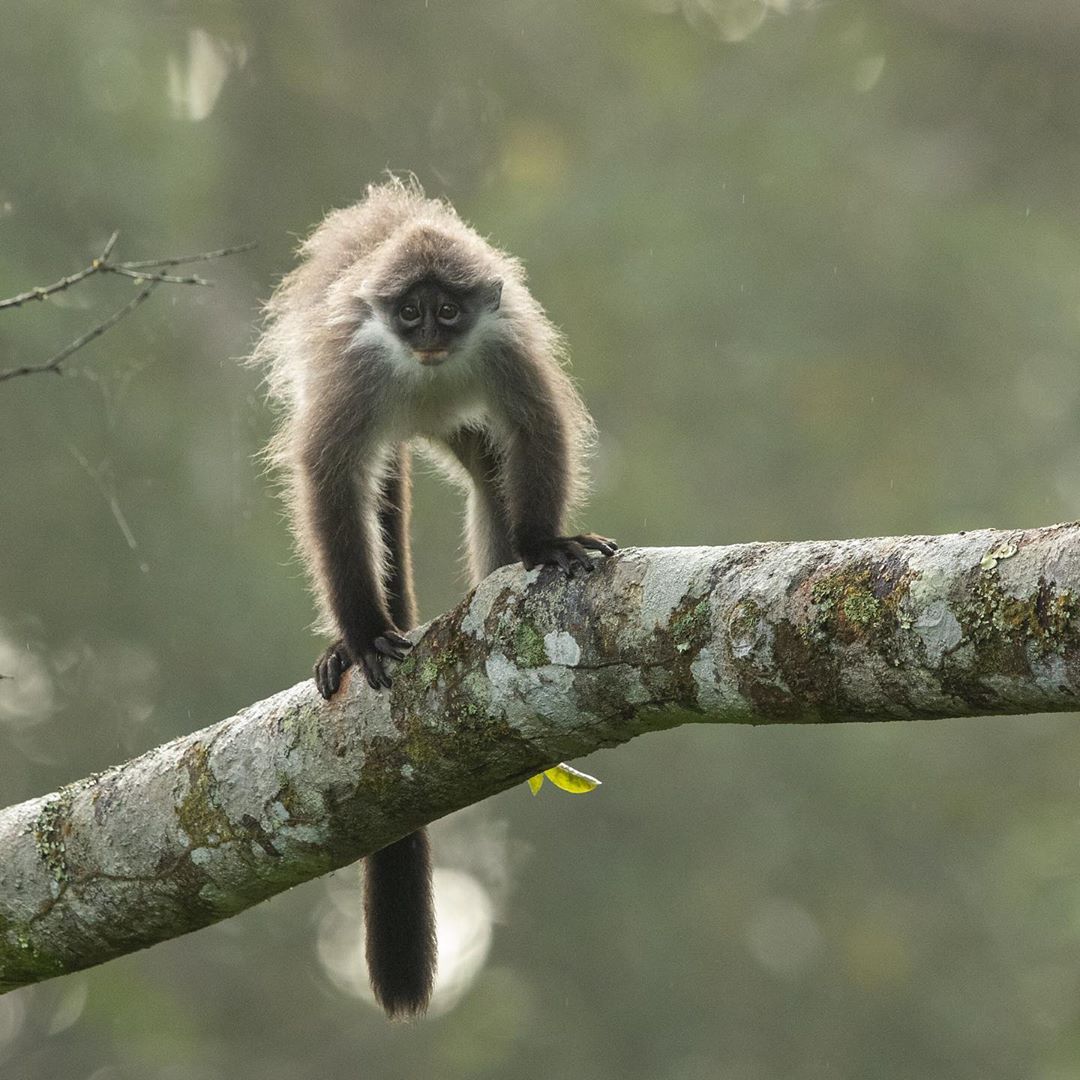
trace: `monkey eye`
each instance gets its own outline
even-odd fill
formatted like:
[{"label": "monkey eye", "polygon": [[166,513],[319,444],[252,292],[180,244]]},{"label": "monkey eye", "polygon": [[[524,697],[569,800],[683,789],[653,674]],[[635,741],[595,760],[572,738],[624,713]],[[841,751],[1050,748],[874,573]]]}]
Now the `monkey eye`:
[{"label": "monkey eye", "polygon": [[454,303],[447,302],[442,304],[438,309],[437,316],[440,322],[447,323],[452,323],[456,322],[460,314],[460,308]]},{"label": "monkey eye", "polygon": [[408,324],[420,322],[421,314],[418,306],[413,303],[408,303],[399,308],[398,315],[402,322]]}]

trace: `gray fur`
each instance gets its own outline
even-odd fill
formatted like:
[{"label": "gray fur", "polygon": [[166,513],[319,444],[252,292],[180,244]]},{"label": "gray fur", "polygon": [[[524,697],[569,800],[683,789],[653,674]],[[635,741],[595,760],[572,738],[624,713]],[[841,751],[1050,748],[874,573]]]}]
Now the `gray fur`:
[{"label": "gray fur", "polygon": [[[380,477],[394,446],[418,439],[450,476],[470,488],[467,534],[473,580],[515,557],[499,507],[526,508],[530,492],[505,490],[505,472],[466,466],[456,450],[463,441],[492,448],[496,461],[513,452],[515,432],[556,420],[565,435],[562,517],[585,493],[584,458],[593,438],[593,423],[563,366],[562,339],[527,289],[521,263],[487,243],[444,201],[426,198],[418,185],[394,179],[368,188],[363,201],[331,212],[300,247],[301,263],[285,277],[266,306],[267,324],[251,359],[265,367],[270,394],[284,410],[280,427],[267,452],[270,460],[280,472],[297,544],[321,602],[326,629],[341,630],[328,603],[326,554],[313,531],[311,484],[352,485],[352,513],[365,534],[372,572],[380,578],[385,554],[373,523]],[[501,307],[479,321],[459,353],[437,368],[418,365],[374,308],[377,300],[395,296],[426,274],[465,288],[497,279],[502,282]]]},{"label": "gray fur", "polygon": [[[415,624],[408,536],[410,443],[417,439],[468,492],[466,520],[471,577],[476,582],[497,567],[520,558],[528,565],[551,561],[570,574],[575,564],[591,571],[588,549],[612,554],[615,544],[595,535],[563,536],[566,516],[584,487],[583,459],[593,431],[591,420],[563,368],[560,337],[528,291],[520,263],[486,243],[444,202],[427,199],[417,185],[393,181],[369,188],[360,204],[331,213],[300,248],[303,260],[274,293],[254,360],[265,364],[271,393],[283,406],[283,421],[267,453],[281,473],[297,542],[319,597],[326,628],[339,637],[314,664],[316,688],[328,700],[338,691],[343,670],[359,664],[373,689],[391,686],[384,659],[402,659],[410,643],[400,634]],[[425,1009],[433,984],[436,954],[428,842],[422,829],[369,858],[365,875],[367,954],[374,993],[391,1016],[415,1016]],[[458,329],[449,334],[432,329],[444,306]],[[434,297],[422,318],[418,296]]]}]

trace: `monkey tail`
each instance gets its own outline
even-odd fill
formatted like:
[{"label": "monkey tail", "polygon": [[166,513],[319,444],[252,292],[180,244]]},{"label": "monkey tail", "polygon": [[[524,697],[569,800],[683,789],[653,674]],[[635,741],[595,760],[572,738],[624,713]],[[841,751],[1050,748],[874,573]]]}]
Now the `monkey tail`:
[{"label": "monkey tail", "polygon": [[366,926],[366,955],[372,987],[376,999],[392,1020],[414,1018],[426,1010],[432,990],[436,964],[436,944],[430,845],[426,829],[421,829],[368,856],[365,862],[364,885],[364,907]]}]

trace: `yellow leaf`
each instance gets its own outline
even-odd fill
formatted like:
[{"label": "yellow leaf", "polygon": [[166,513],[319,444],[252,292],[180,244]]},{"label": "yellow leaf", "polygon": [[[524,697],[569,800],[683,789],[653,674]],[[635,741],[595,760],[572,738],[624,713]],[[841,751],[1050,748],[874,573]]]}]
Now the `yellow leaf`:
[{"label": "yellow leaf", "polygon": [[531,791],[534,796],[538,794],[542,786],[544,778],[543,774],[538,774],[528,778],[528,785]]},{"label": "yellow leaf", "polygon": [[592,791],[601,784],[600,780],[576,769],[564,763],[558,765],[545,771],[544,775],[556,786],[569,793],[586,793]]}]

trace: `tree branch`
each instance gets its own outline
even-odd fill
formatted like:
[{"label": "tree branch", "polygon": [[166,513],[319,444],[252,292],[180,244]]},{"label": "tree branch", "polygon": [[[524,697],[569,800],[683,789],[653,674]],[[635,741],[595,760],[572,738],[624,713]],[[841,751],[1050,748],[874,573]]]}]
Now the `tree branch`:
[{"label": "tree branch", "polygon": [[208,286],[213,283],[196,275],[174,275],[161,272],[161,268],[177,266],[216,259],[249,250],[256,245],[248,243],[188,256],[140,261],[111,262],[110,257],[120,234],[114,231],[98,257],[82,269],[46,286],[40,286],[0,300],[0,311],[21,306],[32,301],[42,301],[74,286],[94,275],[104,273],[130,278],[145,287],[120,308],[44,362],[0,370],[0,383],[21,376],[42,373],[63,374],[62,363],[74,353],[109,330],[144,302],[158,284]]},{"label": "tree branch", "polygon": [[80,271],[62,278],[48,286],[39,286],[8,298],[0,299],[0,310],[16,307],[31,301],[40,301],[69,288],[89,277],[103,270],[119,237],[119,232],[113,232],[100,255]]},{"label": "tree branch", "polygon": [[566,582],[554,572],[503,567],[452,611],[411,635],[419,641],[388,693],[373,693],[356,677],[331,703],[322,702],[310,680],[118,767],[0,812],[0,991],[77,970],[221,920],[290,886],[353,861],[425,823],[512,786],[555,762],[683,723],[828,723],[1073,710],[1080,701],[1080,524],[1039,529],[827,542],[749,544],[723,548],[630,549],[598,564],[596,572]]},{"label": "tree branch", "polygon": [[105,333],[143,303],[151,294],[158,283],[154,280],[125,304],[88,331],[70,343],[48,360],[34,365],[28,365],[0,371],[0,382],[24,375],[43,373],[63,374],[62,364],[67,358],[93,340]]}]

